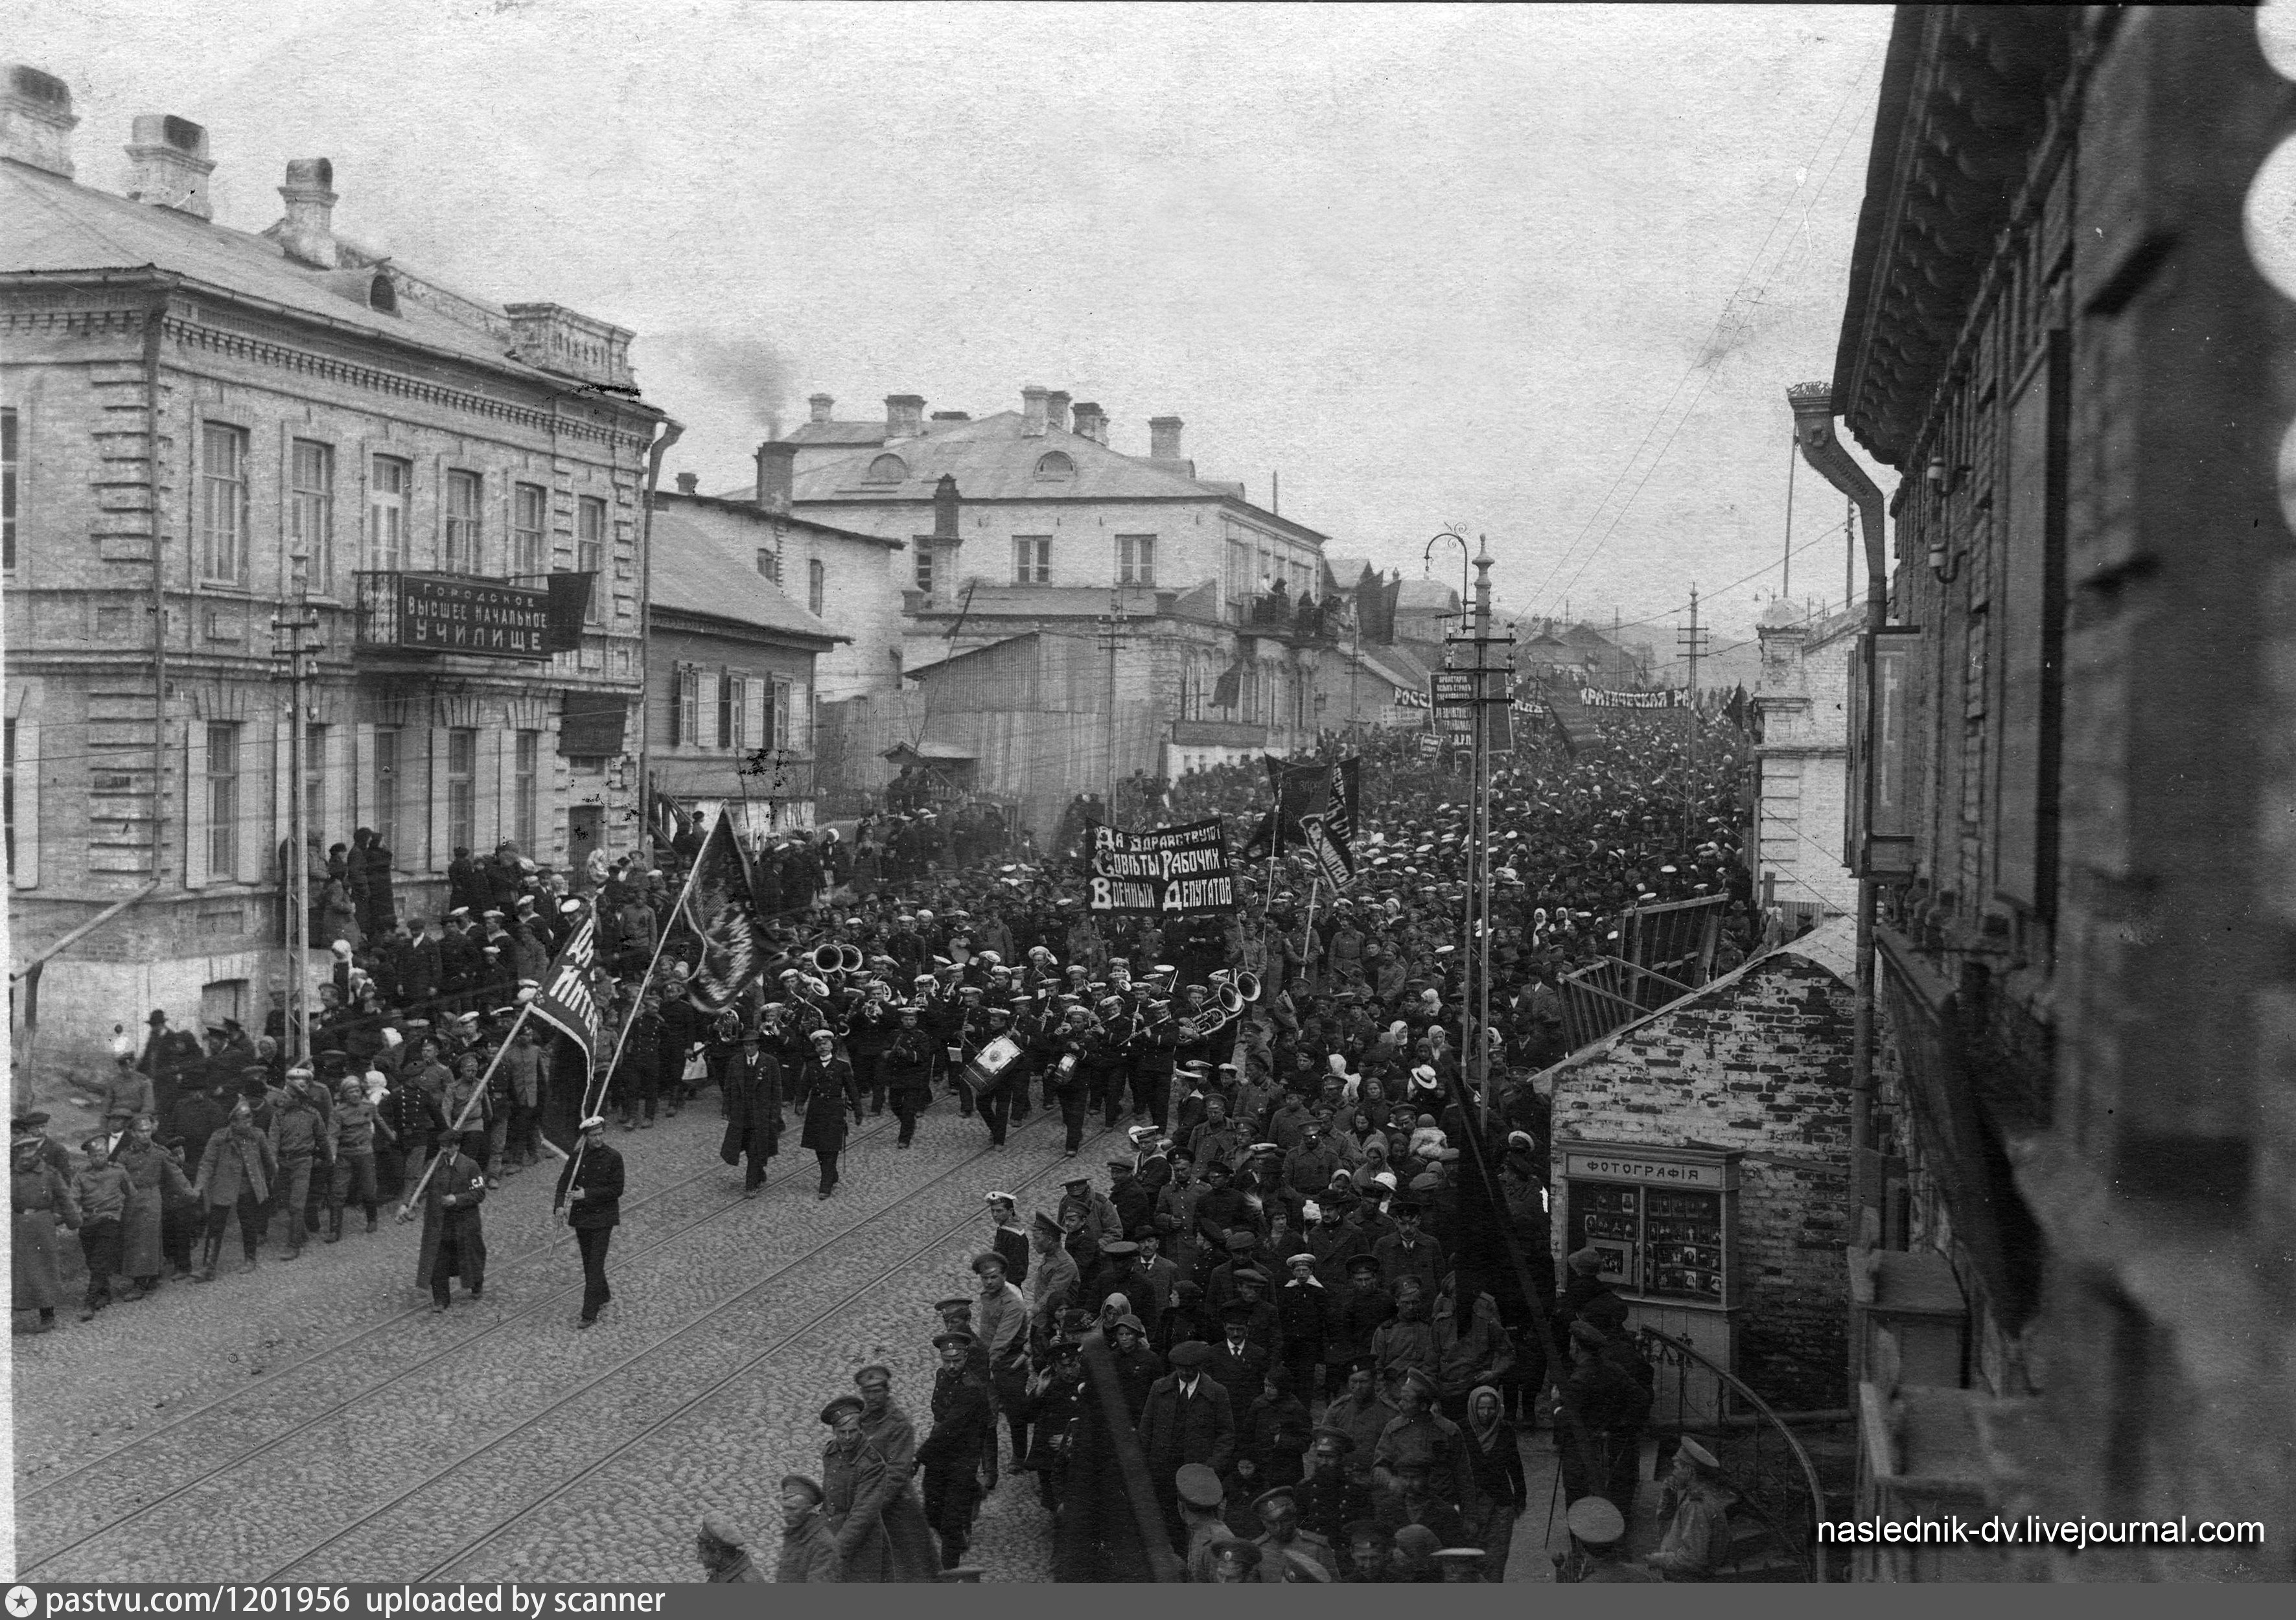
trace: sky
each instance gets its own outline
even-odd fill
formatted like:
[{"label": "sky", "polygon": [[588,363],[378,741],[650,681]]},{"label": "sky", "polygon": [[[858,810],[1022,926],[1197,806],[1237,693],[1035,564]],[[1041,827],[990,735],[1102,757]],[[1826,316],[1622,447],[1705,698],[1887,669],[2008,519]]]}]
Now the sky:
[{"label": "sky", "polygon": [[[844,419],[878,419],[889,393],[980,415],[1015,408],[1029,383],[1103,405],[1116,449],[1145,454],[1150,416],[1177,414],[1200,475],[1243,480],[1250,498],[1330,536],[1326,552],[1421,577],[1429,538],[1447,528],[1489,539],[1495,593],[1508,612],[1623,620],[1666,649],[1695,584],[1718,648],[1738,641],[1774,593],[1841,605],[1844,502],[1805,467],[1790,479],[1789,383],[1832,375],[1890,7],[1404,6],[593,4],[591,0],[17,0],[12,53],[71,84],[79,181],[121,192],[131,116],[169,111],[209,127],[217,221],[256,231],[275,221],[288,159],[332,159],[338,231],[462,290],[501,301],[553,300],[636,331],[633,356],[645,396],[686,425],[665,467],[715,490],[748,483],[755,443],[826,391]],[[1445,544],[1431,571],[1456,582],[1459,551]]]}]

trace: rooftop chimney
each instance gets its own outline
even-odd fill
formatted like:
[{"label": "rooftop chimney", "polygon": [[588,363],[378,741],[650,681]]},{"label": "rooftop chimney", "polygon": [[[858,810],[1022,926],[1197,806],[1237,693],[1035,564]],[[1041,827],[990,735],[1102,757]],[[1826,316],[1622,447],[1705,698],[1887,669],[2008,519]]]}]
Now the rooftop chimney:
[{"label": "rooftop chimney", "polygon": [[698,475],[691,472],[680,472],[676,479],[678,493],[687,495],[696,495],[698,488]]},{"label": "rooftop chimney", "polygon": [[922,436],[924,402],[922,397],[912,395],[886,396],[886,439],[887,443]]},{"label": "rooftop chimney", "polygon": [[1194,464],[1181,454],[1181,431],[1184,425],[1182,419],[1175,416],[1163,416],[1150,420],[1151,445],[1150,460],[1190,479],[1194,477]]},{"label": "rooftop chimney", "polygon": [[1078,403],[1073,408],[1074,432],[1104,446],[1108,441],[1108,419],[1105,413],[1095,403]]},{"label": "rooftop chimney", "polygon": [[768,440],[761,444],[755,454],[757,464],[756,504],[764,511],[787,516],[791,510],[794,462],[798,446]]},{"label": "rooftop chimney", "polygon": [[332,270],[338,266],[337,249],[331,225],[332,209],[339,198],[332,187],[332,164],[326,158],[289,160],[286,171],[286,184],[278,188],[286,207],[286,216],[270,233],[292,260],[315,267]]},{"label": "rooftop chimney", "polygon": [[70,179],[75,175],[70,151],[70,135],[79,120],[73,113],[70,89],[62,79],[25,64],[10,63],[0,88],[0,155]]},{"label": "rooftop chimney", "polygon": [[208,155],[209,143],[205,127],[172,115],[144,114],[133,119],[131,143],[126,149],[132,160],[129,200],[181,211],[206,220],[212,217],[208,181],[216,164]]},{"label": "rooftop chimney", "polygon": [[1055,390],[1047,395],[1047,424],[1051,429],[1065,431],[1070,430],[1070,409],[1071,395],[1065,391]]},{"label": "rooftop chimney", "polygon": [[811,422],[825,422],[831,421],[834,402],[832,397],[825,393],[816,393],[808,397]]},{"label": "rooftop chimney", "polygon": [[955,542],[961,539],[959,520],[960,499],[958,488],[953,476],[944,473],[939,480],[933,493],[934,524],[933,539]]},{"label": "rooftop chimney", "polygon": [[1027,437],[1043,437],[1046,431],[1048,392],[1043,387],[1029,384],[1022,389],[1023,417],[1022,436]]}]

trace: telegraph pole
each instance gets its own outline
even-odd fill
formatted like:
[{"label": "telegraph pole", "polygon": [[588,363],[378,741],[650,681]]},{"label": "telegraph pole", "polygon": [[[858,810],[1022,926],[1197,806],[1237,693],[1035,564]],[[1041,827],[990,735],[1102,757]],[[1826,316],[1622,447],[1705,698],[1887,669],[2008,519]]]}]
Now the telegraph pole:
[{"label": "telegraph pole", "polygon": [[1692,835],[1699,746],[1698,665],[1706,635],[1700,626],[1698,590],[1693,581],[1690,590],[1688,626],[1678,634],[1678,643],[1687,656],[1687,708],[1689,780],[1685,784],[1685,837]]},{"label": "telegraph pole", "polygon": [[[1473,841],[1470,858],[1471,915],[1476,918],[1476,933],[1471,944],[1477,953],[1470,964],[1477,1010],[1472,1056],[1479,1100],[1480,1125],[1487,1139],[1491,1126],[1491,1089],[1489,1069],[1489,1009],[1491,931],[1488,924],[1490,870],[1490,704],[1488,650],[1491,642],[1491,591],[1488,571],[1492,563],[1486,536],[1478,536],[1481,549],[1474,560],[1477,576],[1475,589],[1474,645],[1478,702],[1475,710]],[[1496,702],[1512,704],[1511,671],[1503,670]],[[1513,637],[1508,638],[1511,665]]]},{"label": "telegraph pole", "polygon": [[1104,809],[1111,825],[1119,825],[1115,791],[1116,703],[1119,647],[1129,618],[1123,609],[1120,583],[1111,585],[1109,612],[1099,620],[1108,655],[1107,684],[1107,718],[1104,734]]},{"label": "telegraph pole", "polygon": [[309,874],[307,824],[308,685],[314,674],[317,648],[308,637],[319,627],[308,605],[307,554],[297,551],[289,557],[293,574],[293,616],[273,620],[278,641],[272,657],[285,667],[272,677],[288,683],[290,698],[289,757],[289,834],[285,871],[287,982],[283,1052],[290,1067],[308,1060]]}]

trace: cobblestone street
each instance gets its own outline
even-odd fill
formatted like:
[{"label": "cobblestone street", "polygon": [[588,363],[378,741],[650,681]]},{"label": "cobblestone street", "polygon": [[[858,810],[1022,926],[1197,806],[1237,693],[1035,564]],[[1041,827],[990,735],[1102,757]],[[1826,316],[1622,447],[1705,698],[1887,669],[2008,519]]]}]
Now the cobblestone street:
[{"label": "cobblestone street", "polygon": [[[434,1317],[413,1278],[419,1225],[390,1223],[282,1264],[275,1240],[256,1274],[181,1286],[43,1338],[17,1340],[18,1571],[46,1580],[484,1579],[654,1581],[695,1579],[690,1537],[705,1512],[744,1528],[768,1568],[778,1534],[773,1482],[784,1471],[819,1472],[819,1403],[871,1360],[897,1369],[897,1395],[922,1431],[930,1427],[931,1299],[971,1286],[965,1263],[985,1233],[981,1194],[1000,1186],[1044,1202],[1061,1156],[1058,1125],[1040,1114],[1000,1153],[944,1099],[922,1122],[914,1150],[896,1152],[890,1117],[857,1133],[836,1197],[816,1200],[811,1156],[784,1150],[759,1200],[740,1199],[740,1176],[715,1158],[720,1124],[714,1097],[650,1133],[614,1135],[629,1165],[630,1190],[609,1266],[615,1297],[592,1333],[573,1330],[580,1274],[570,1236],[549,1219],[551,1166],[513,1177],[486,1203],[489,1263],[485,1297]],[[993,1581],[1046,1578],[1049,1528],[1027,1477],[1011,1475],[984,1507],[971,1558]]]}]

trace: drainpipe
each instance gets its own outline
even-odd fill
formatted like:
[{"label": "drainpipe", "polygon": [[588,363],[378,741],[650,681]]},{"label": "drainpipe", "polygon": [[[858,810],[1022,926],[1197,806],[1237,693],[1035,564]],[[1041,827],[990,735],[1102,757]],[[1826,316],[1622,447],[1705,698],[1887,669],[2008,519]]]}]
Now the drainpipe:
[{"label": "drainpipe", "polygon": [[639,700],[636,709],[638,729],[636,804],[638,828],[641,837],[650,834],[652,804],[649,730],[646,718],[650,678],[645,650],[651,646],[651,543],[652,520],[661,467],[668,452],[683,435],[684,425],[664,415],[650,449],[641,506],[639,631]]},{"label": "drainpipe", "polygon": [[146,393],[147,470],[151,504],[153,717],[154,732],[152,778],[151,834],[152,888],[160,881],[164,847],[167,676],[167,625],[164,550],[166,528],[161,509],[160,454],[161,422],[160,382],[162,341],[171,289],[163,288],[155,297],[146,316],[144,336],[144,378]]},{"label": "drainpipe", "polygon": [[[1804,460],[1856,504],[1861,518],[1867,579],[1862,660],[1866,687],[1862,706],[1861,754],[1866,761],[1861,823],[1870,841],[1873,828],[1874,745],[1879,727],[1874,657],[1879,631],[1887,624],[1888,591],[1882,495],[1836,437],[1831,385],[1824,382],[1789,386],[1787,397],[1793,413],[1795,438]],[[1878,888],[1866,849],[1854,851],[1858,865],[1851,1097],[1851,1243],[1862,1239],[1865,1211],[1875,1202],[1876,1190],[1867,1185],[1874,1139],[1874,961]]]}]

